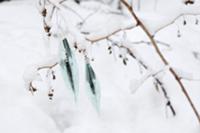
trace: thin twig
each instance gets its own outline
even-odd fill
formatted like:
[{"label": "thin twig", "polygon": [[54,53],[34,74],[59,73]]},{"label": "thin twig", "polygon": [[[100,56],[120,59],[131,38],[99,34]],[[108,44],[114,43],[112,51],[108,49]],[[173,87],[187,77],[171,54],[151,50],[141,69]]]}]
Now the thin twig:
[{"label": "thin twig", "polygon": [[175,111],[174,107],[173,107],[169,97],[163,83],[162,83],[160,79],[159,79],[154,76],[154,78],[156,82],[160,87],[162,91],[167,102],[166,103],[166,107],[167,105],[170,109],[174,117],[176,115],[176,111]]},{"label": "thin twig", "polygon": [[51,69],[59,64],[59,63],[56,62],[55,64],[48,66],[44,66],[37,68],[38,71],[44,69]]},{"label": "thin twig", "polygon": [[135,25],[130,25],[132,26],[129,26],[125,28],[121,29],[117,29],[106,35],[98,37],[99,38],[92,39],[88,37],[86,37],[86,40],[91,42],[92,43],[104,40],[110,37],[110,36],[114,36],[113,35],[118,33],[122,31],[129,30],[135,27]]},{"label": "thin twig", "polygon": [[176,20],[182,17],[187,16],[196,16],[200,15],[200,13],[183,13],[179,15],[174,18],[173,20],[166,24],[161,27],[154,32],[153,36],[154,36],[159,32],[169,26],[173,24],[173,22],[174,24]]}]

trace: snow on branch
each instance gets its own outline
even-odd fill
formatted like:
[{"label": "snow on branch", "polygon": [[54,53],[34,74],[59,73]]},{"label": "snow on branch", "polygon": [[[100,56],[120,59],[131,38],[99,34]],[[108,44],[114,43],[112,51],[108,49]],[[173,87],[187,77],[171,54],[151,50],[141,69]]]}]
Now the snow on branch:
[{"label": "snow on branch", "polygon": [[162,23],[164,24],[161,23],[157,28],[156,27],[152,33],[154,37],[158,32],[159,32],[169,26],[176,22],[176,20],[177,20],[182,17],[187,16],[194,16],[195,17],[200,15],[200,13],[182,13],[176,16],[171,18],[172,19],[166,20]]},{"label": "snow on branch", "polygon": [[[132,93],[135,93],[140,86],[150,77],[152,77],[154,80],[155,88],[158,89],[160,87],[165,99],[166,99],[166,106],[169,107],[173,115],[175,116],[176,114],[175,110],[169,97],[165,85],[164,87],[164,83],[162,81],[163,74],[161,74],[169,69],[169,66],[164,67],[164,68],[157,71],[153,70],[150,65],[146,63],[146,62],[132,46],[127,40],[125,44],[121,45],[120,44],[119,42],[113,41],[113,40],[108,38],[107,40],[111,42],[112,45],[118,47],[119,49],[123,49],[123,54],[127,54],[128,53],[131,57],[137,61],[139,65],[140,65],[147,71],[145,75],[140,79],[133,79],[131,82],[130,88]],[[121,57],[123,60],[124,64],[126,64],[127,59],[126,55],[122,55]]]},{"label": "snow on branch", "polygon": [[86,40],[87,40],[93,43],[96,42],[106,39],[118,33],[119,32],[127,30],[129,30],[135,27],[135,25],[131,25],[127,27],[122,26],[124,27],[122,27],[118,26],[114,28],[113,26],[112,29],[106,29],[105,27],[106,31],[99,33],[95,35],[94,34],[86,36]]},{"label": "snow on branch", "polygon": [[[147,27],[146,26],[140,19],[136,14],[132,6],[130,6],[126,0],[121,0],[122,3],[127,9],[132,16],[134,20],[135,19],[136,20],[138,25],[143,31],[147,36],[155,50],[157,54],[163,63],[165,65],[169,65],[169,62],[168,61],[162,53],[159,48],[156,41],[155,41],[154,37]],[[183,84],[179,76],[176,72],[171,66],[169,69],[169,71],[177,82],[181,89],[183,93],[187,99],[193,111],[197,118],[199,123],[200,123],[200,115],[193,102],[187,91],[187,90]]]},{"label": "snow on branch", "polygon": [[37,90],[36,87],[33,86],[33,81],[41,81],[42,79],[39,73],[40,70],[45,69],[52,69],[59,64],[59,60],[57,55],[53,55],[46,57],[40,61],[32,65],[28,66],[24,72],[23,78],[25,82],[25,87],[28,88],[31,93],[34,94],[35,91]]},{"label": "snow on branch", "polygon": [[181,80],[182,79],[192,81],[200,81],[200,78],[193,75],[192,73],[186,72],[182,70],[177,68],[172,68],[175,70]]},{"label": "snow on branch", "polygon": [[[128,58],[125,56],[128,54],[138,62],[147,72],[142,78],[133,82],[134,84],[133,90],[135,91],[151,76],[154,80],[156,88],[160,88],[166,100],[166,104],[171,110],[174,116],[176,113],[172,105],[162,78],[163,75],[161,73],[168,70],[172,75],[177,82],[188,101],[198,120],[200,123],[200,116],[189,95],[186,89],[181,80],[183,78],[187,79],[192,78],[185,74],[181,73],[174,68],[170,67],[170,63],[164,55],[158,46],[159,43],[165,46],[170,47],[170,45],[164,42],[155,39],[154,37],[158,32],[172,24],[179,18],[186,15],[196,16],[200,13],[182,13],[163,22],[152,28],[147,22],[138,17],[133,8],[126,0],[120,0],[121,2],[129,12],[132,18],[130,22],[128,15],[111,10],[107,7],[103,7],[104,14],[102,14],[102,10],[98,11],[99,6],[95,5],[94,9],[90,8],[91,9],[96,11],[89,15],[84,18],[81,14],[77,13],[73,6],[68,5],[64,4],[65,0],[45,0],[41,0],[40,4],[41,8],[41,13],[43,17],[44,29],[48,36],[51,37],[52,22],[52,18],[57,8],[58,14],[55,15],[59,15],[63,21],[64,26],[59,24],[61,32],[65,35],[69,34],[73,36],[75,47],[84,54],[87,54],[87,47],[91,44],[104,40],[106,40],[114,46],[118,47],[120,52],[121,57],[123,60],[124,65],[126,65]],[[160,59],[165,67],[160,70],[153,70],[150,65],[146,63],[144,59],[140,57],[140,54],[133,48],[133,44],[142,44],[140,43],[151,44]],[[32,86],[32,81],[40,78],[38,71],[44,69],[51,69],[56,66],[60,61],[56,58],[50,59],[46,58],[42,63],[38,63],[38,65],[32,65],[27,71],[24,76],[27,85],[32,92],[36,89]],[[124,40],[118,42],[111,39],[114,35],[116,35],[121,32],[135,28],[135,27],[139,27],[145,33],[149,40],[150,41],[130,42],[124,39]],[[81,20],[75,21],[72,25],[68,20],[68,16],[64,12],[66,9],[76,15]],[[85,6],[87,5],[83,5],[84,10],[90,7]],[[48,7],[44,2],[48,2]],[[102,15],[98,15],[99,12]],[[75,4],[74,2],[70,4]],[[102,18],[98,17],[102,16]]]},{"label": "snow on branch", "polygon": [[155,71],[151,70],[152,71],[148,70],[144,76],[142,76],[142,78],[138,80],[136,80],[133,82],[133,86],[131,87],[131,91],[132,93],[136,92],[137,89],[141,86],[142,86],[142,85],[145,81],[151,77],[154,77],[158,79],[162,79],[161,78],[160,74],[163,76],[163,74],[161,74],[162,73],[168,70],[169,68],[169,66],[165,66],[165,67],[159,70]]}]

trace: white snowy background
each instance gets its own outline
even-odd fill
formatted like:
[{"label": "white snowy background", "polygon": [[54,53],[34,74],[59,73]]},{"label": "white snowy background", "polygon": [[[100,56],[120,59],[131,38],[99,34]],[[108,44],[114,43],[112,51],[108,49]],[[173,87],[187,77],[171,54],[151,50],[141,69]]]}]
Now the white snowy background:
[{"label": "white snowy background", "polygon": [[[79,98],[75,104],[72,92],[66,88],[58,67],[55,68],[57,78],[52,84],[55,90],[53,100],[49,100],[47,95],[48,87],[44,81],[36,81],[33,83],[37,86],[38,90],[33,97],[26,87],[23,78],[25,70],[32,64],[36,63],[45,58],[46,52],[42,20],[37,8],[37,2],[33,0],[14,0],[10,2],[0,3],[0,101],[0,133],[148,133],[176,133],[180,132],[185,133],[200,133],[200,126],[192,110],[177,83],[168,72],[164,77],[165,84],[172,103],[177,114],[174,118],[165,106],[165,100],[161,92],[157,92],[152,83],[151,77],[141,86],[136,90],[133,89],[136,85],[136,80],[141,78],[145,73],[141,74],[137,62],[130,58],[125,67],[117,55],[109,55],[107,49],[107,43],[103,42],[89,48],[91,56],[95,59],[92,64],[99,80],[101,88],[101,108],[99,114],[92,105],[87,96],[84,85],[84,74],[83,61],[80,54],[77,53],[80,77],[80,83]],[[187,16],[180,18],[173,24],[160,32],[156,35],[156,39],[170,44],[170,48],[159,44],[162,51],[169,61],[170,65],[183,71],[189,73],[184,75],[199,79],[200,77],[200,56],[197,60],[192,52],[200,52],[200,25],[194,25],[197,17],[200,21],[200,16]],[[200,2],[196,2],[195,6],[186,7],[181,0],[159,0],[156,9],[150,0],[146,0],[141,6],[141,10],[138,14],[148,27],[153,32],[155,28],[165,22],[169,21],[181,12],[198,12],[200,7]],[[111,19],[111,16],[98,14],[88,22],[83,30],[95,31],[98,35],[98,31],[104,32],[105,28],[104,25],[111,27],[117,23],[120,25],[122,18]],[[155,69],[160,69],[161,62],[151,45],[143,44],[134,45],[134,49]],[[192,81],[182,80],[197,108],[200,113],[200,81]],[[127,33],[127,37],[132,41],[147,40],[141,30],[136,28]],[[79,7],[82,15],[87,14],[96,5],[92,1],[83,3],[84,8]],[[51,44],[51,51],[57,53],[57,43]],[[75,17],[68,15],[68,23],[73,23]],[[179,27],[181,34],[180,38],[177,37],[177,27]],[[183,27],[183,19],[186,19],[187,24]],[[78,11],[78,7],[74,7]]]}]

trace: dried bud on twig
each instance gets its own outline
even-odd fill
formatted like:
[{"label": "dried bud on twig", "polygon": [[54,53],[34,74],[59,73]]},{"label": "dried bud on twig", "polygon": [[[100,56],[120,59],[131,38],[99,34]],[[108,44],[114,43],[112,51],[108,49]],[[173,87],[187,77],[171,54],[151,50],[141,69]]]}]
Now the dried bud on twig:
[{"label": "dried bud on twig", "polygon": [[123,64],[126,65],[127,65],[127,63],[126,59],[123,59]]},{"label": "dried bud on twig", "polygon": [[56,78],[55,72],[53,70],[52,72],[52,79],[55,80]]},{"label": "dried bud on twig", "polygon": [[195,21],[196,26],[197,25],[199,24],[199,20],[197,18]]},{"label": "dried bud on twig", "polygon": [[48,96],[51,101],[54,95],[53,92],[55,91],[52,89],[50,89],[48,95]]},{"label": "dried bud on twig", "polygon": [[187,23],[185,19],[183,22],[183,25],[186,25]]},{"label": "dried bud on twig", "polygon": [[194,0],[187,0],[183,3],[186,5],[190,5],[194,4]]},{"label": "dried bud on twig", "polygon": [[32,94],[38,90],[32,85],[32,81],[29,86],[29,90]]},{"label": "dried bud on twig", "polygon": [[44,27],[45,32],[49,33],[51,28],[51,27],[47,25],[45,26]]},{"label": "dried bud on twig", "polygon": [[43,17],[46,17],[47,13],[47,10],[45,9],[43,9],[41,13]]},{"label": "dried bud on twig", "polygon": [[180,30],[178,30],[177,33],[177,37],[180,38],[181,36]]}]

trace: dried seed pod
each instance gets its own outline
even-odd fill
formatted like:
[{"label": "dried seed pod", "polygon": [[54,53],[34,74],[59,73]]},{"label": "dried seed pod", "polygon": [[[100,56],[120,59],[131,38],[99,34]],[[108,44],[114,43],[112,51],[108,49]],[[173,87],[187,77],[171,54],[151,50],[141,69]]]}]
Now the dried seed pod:
[{"label": "dried seed pod", "polygon": [[54,93],[50,92],[48,94],[49,99],[52,100],[53,96],[53,94]]},{"label": "dried seed pod", "polygon": [[47,10],[44,8],[41,13],[43,17],[46,17],[47,13]]},{"label": "dried seed pod", "polygon": [[76,43],[74,46],[75,49],[78,49],[78,47]]},{"label": "dried seed pod", "polygon": [[195,21],[196,26],[197,25],[199,24],[199,20],[197,18]]},{"label": "dried seed pod", "polygon": [[38,91],[37,90],[37,89],[33,87],[32,90],[34,92]]},{"label": "dried seed pod", "polygon": [[166,106],[170,106],[171,105],[170,101],[167,101]]},{"label": "dried seed pod", "polygon": [[29,86],[29,91],[32,93],[36,92],[38,90],[34,87],[33,86],[31,82]]},{"label": "dried seed pod", "polygon": [[56,78],[56,76],[54,74],[52,78],[54,81]]},{"label": "dried seed pod", "polygon": [[80,0],[73,0],[78,4],[80,4]]},{"label": "dried seed pod", "polygon": [[181,36],[180,30],[178,30],[177,33],[177,37],[180,38]]},{"label": "dried seed pod", "polygon": [[49,93],[48,95],[49,97],[53,97],[53,93]]},{"label": "dried seed pod", "polygon": [[112,54],[112,48],[113,47],[109,46],[108,47],[109,54]]},{"label": "dried seed pod", "polygon": [[159,86],[157,82],[155,81],[154,80],[154,85],[157,92],[159,92]]},{"label": "dried seed pod", "polygon": [[191,5],[195,3],[194,0],[185,0],[184,3],[186,5]]},{"label": "dried seed pod", "polygon": [[52,79],[55,80],[56,78],[55,73],[56,72],[52,71]]},{"label": "dried seed pod", "polygon": [[126,59],[123,59],[123,64],[126,65],[127,65],[127,63]]},{"label": "dried seed pod", "polygon": [[44,27],[45,32],[49,33],[51,28],[51,27],[47,25],[45,26]]},{"label": "dried seed pod", "polygon": [[54,95],[53,92],[54,94],[54,89],[50,89],[48,93],[48,96],[51,101]]},{"label": "dried seed pod", "polygon": [[54,98],[50,97],[49,96],[49,100],[52,100]]},{"label": "dried seed pod", "polygon": [[187,23],[186,20],[184,20],[183,23],[184,27]]},{"label": "dried seed pod", "polygon": [[51,35],[51,33],[48,33],[47,36],[50,37]]}]

